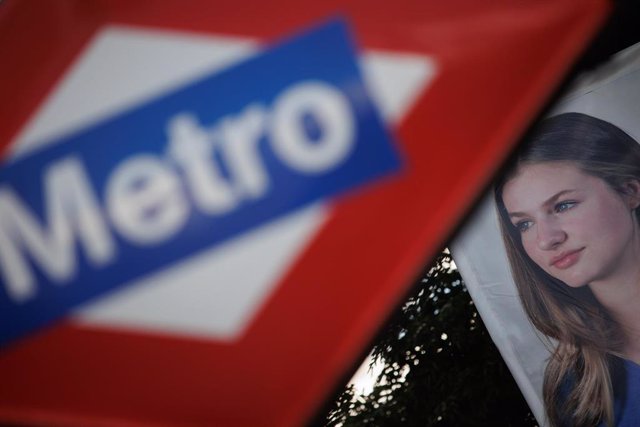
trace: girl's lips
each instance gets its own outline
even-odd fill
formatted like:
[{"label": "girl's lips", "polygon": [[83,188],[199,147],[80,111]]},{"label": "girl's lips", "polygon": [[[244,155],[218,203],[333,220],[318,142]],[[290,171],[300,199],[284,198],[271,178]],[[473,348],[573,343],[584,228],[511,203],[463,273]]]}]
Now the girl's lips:
[{"label": "girl's lips", "polygon": [[566,252],[559,255],[555,257],[551,260],[551,265],[556,268],[561,269],[566,269],[572,266],[579,260],[581,253],[584,248]]}]

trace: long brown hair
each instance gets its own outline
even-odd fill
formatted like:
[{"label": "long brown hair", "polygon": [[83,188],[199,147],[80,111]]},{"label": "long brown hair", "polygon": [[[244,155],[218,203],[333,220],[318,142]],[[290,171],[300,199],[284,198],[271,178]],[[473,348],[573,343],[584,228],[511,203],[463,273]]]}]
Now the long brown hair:
[{"label": "long brown hair", "polygon": [[[572,288],[547,273],[530,259],[524,250],[519,232],[512,224],[502,199],[503,187],[523,165],[547,162],[570,162],[585,173],[602,179],[612,188],[623,195],[628,180],[640,180],[640,145],[622,130],[608,122],[580,113],[566,113],[543,120],[517,153],[513,167],[494,184],[494,195],[499,215],[502,234],[514,279],[527,315],[538,330],[557,341],[545,370],[543,392],[545,405],[551,425],[593,426],[602,421],[613,426],[613,395],[612,374],[618,365],[615,356],[620,354],[623,341],[620,327],[595,297],[588,286]],[[635,212],[640,223],[640,208]]]}]

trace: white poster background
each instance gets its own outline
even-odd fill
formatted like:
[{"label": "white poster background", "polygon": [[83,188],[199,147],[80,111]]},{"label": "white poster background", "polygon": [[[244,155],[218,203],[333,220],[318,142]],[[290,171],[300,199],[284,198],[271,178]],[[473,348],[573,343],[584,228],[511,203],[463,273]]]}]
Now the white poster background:
[{"label": "white poster background", "polygon": [[[524,313],[509,268],[498,226],[498,220],[491,193],[483,199],[477,210],[451,246],[454,259],[484,322],[539,423],[546,425],[542,396],[542,382],[544,369],[549,353],[545,344],[545,338],[535,330]],[[610,122],[619,127],[640,142],[640,43],[619,53],[603,66],[577,79],[573,87],[552,110],[550,115],[568,112],[579,112],[591,115]]]}]

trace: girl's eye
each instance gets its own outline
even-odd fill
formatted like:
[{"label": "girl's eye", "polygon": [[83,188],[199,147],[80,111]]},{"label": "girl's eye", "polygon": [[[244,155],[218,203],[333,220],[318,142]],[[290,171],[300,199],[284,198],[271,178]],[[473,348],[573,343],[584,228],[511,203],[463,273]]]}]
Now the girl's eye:
[{"label": "girl's eye", "polygon": [[572,208],[573,207],[578,203],[574,201],[563,201],[558,203],[554,206],[554,209],[556,213],[560,213]]},{"label": "girl's eye", "polygon": [[517,230],[521,233],[523,233],[529,229],[533,224],[533,222],[529,220],[523,220],[514,224]]}]

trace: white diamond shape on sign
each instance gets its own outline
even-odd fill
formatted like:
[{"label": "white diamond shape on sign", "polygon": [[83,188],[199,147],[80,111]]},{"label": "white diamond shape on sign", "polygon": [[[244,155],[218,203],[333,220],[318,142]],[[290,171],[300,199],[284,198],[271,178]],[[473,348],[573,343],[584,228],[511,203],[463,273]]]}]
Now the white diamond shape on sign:
[{"label": "white diamond shape on sign", "polygon": [[[178,334],[227,341],[238,338],[290,268],[330,215],[330,205],[317,203],[311,206],[277,219],[229,241],[141,278],[75,310],[73,317],[75,324]],[[259,52],[259,45],[254,40],[219,36],[199,36],[170,31],[111,26],[99,32],[11,146],[13,157],[25,155],[56,137],[85,126],[175,89],[196,79],[222,70]],[[373,99],[387,123],[399,123],[436,75],[435,63],[426,56],[375,51],[367,51],[360,59],[365,81]]]}]

